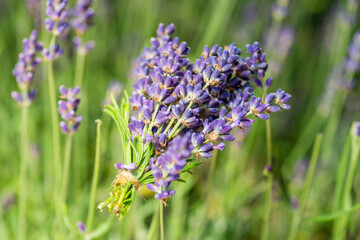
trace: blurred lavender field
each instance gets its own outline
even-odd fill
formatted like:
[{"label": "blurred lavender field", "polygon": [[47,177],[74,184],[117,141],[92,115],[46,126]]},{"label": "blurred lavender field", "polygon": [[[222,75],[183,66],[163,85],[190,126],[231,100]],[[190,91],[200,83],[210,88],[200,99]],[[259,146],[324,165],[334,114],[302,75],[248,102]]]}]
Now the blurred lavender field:
[{"label": "blurred lavender field", "polygon": [[[48,0],[0,0],[0,55],[2,86],[0,90],[0,239],[161,239],[158,202],[153,193],[144,187],[135,192],[133,206],[122,220],[118,220],[112,212],[97,210],[96,206],[108,198],[112,184],[118,172],[113,165],[124,161],[120,134],[114,121],[104,111],[104,106],[112,104],[111,95],[118,101],[127,93],[131,96],[137,77],[135,71],[138,57],[146,47],[151,47],[150,38],[155,37],[159,23],[176,25],[175,35],[192,48],[187,56],[192,63],[202,54],[204,45],[212,46],[216,44],[224,46],[234,43],[246,54],[246,44],[258,41],[266,55],[268,65],[265,79],[274,77],[271,93],[280,88],[291,95],[291,109],[271,115],[271,121],[255,121],[251,128],[234,129],[235,140],[227,143],[223,151],[214,150],[210,159],[200,158],[202,164],[181,176],[185,182],[173,182],[171,186],[177,193],[168,200],[164,211],[165,239],[360,239],[360,179],[359,175],[360,129],[359,92],[360,42],[359,6],[357,0],[307,0],[297,1],[283,0],[261,1],[211,0],[176,0],[71,1],[67,2],[68,16],[54,17],[56,23],[44,22],[45,18],[52,18],[46,10]],[[42,41],[43,45],[34,45],[41,64],[31,55],[32,67],[25,69],[35,75],[21,75],[21,66],[13,73],[20,52],[30,50],[32,41]],[[74,21],[87,9],[86,26]],[[33,30],[37,30],[38,40],[31,36],[27,47],[23,48],[23,39],[28,38]],[[19,89],[15,76],[21,76],[27,88]],[[53,68],[55,96],[51,92],[51,72]],[[46,29],[60,31],[58,37],[53,37]],[[263,90],[255,87],[256,96],[263,96]],[[56,99],[55,113],[50,111]],[[270,145],[267,131],[271,127]],[[36,88],[36,95],[27,92]],[[75,9],[78,3],[85,4]],[[79,93],[75,86],[81,86]],[[61,47],[57,50],[55,42]]]}]

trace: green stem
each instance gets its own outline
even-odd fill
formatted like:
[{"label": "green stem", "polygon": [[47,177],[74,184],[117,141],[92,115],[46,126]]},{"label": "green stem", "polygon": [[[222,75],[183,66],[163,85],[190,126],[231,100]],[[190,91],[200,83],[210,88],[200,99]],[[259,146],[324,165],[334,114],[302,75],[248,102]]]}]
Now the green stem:
[{"label": "green stem", "polygon": [[57,184],[59,184],[60,180],[61,167],[60,160],[60,136],[59,123],[57,109],[56,104],[56,100],[55,85],[53,67],[53,62],[49,60],[48,67],[49,91],[50,97],[51,112],[52,120],[53,145],[54,170],[57,181]]},{"label": "green stem", "polygon": [[159,209],[160,215],[160,234],[161,238],[159,239],[163,240],[165,239],[164,228],[164,223],[163,208],[163,203],[162,201],[158,201],[160,202],[160,211]]},{"label": "green stem", "polygon": [[[264,240],[268,239],[269,228],[270,222],[271,213],[272,197],[272,193],[273,175],[272,171],[268,171],[267,173],[267,177],[266,198],[266,202],[263,220],[262,240],[263,239]],[[266,120],[266,136],[267,156],[267,166],[271,168],[273,167],[272,164],[272,155],[271,151],[272,147],[271,136],[271,128],[270,119]],[[266,96],[266,91],[265,94]]]},{"label": "green stem", "polygon": [[219,151],[215,151],[214,154],[216,154],[214,158],[212,159],[210,167],[209,175],[207,182],[206,191],[207,199],[209,199],[211,189],[213,181],[212,182],[214,174],[220,152]]},{"label": "green stem", "polygon": [[82,85],[83,76],[85,61],[85,54],[82,54],[77,52],[76,56],[76,60],[75,77],[75,86],[77,86],[81,87]]},{"label": "green stem", "polygon": [[351,134],[348,134],[347,138],[343,147],[343,149],[340,160],[337,166],[336,178],[335,185],[336,183],[335,190],[333,206],[333,213],[338,212],[341,208],[341,203],[343,195],[343,188],[345,184],[345,182],[347,171],[347,166],[348,160],[350,156],[351,140]]},{"label": "green stem", "polygon": [[159,215],[159,210],[156,210],[154,215],[153,216],[150,226],[149,231],[147,235],[147,240],[151,240],[154,239],[154,235],[158,221]]},{"label": "green stem", "polygon": [[67,137],[65,149],[64,159],[64,163],[62,181],[61,202],[64,203],[66,202],[67,194],[68,183],[69,177],[69,173],[71,157],[72,138],[72,134],[69,134]]},{"label": "green stem", "polygon": [[[60,158],[60,135],[59,122],[57,110],[56,98],[55,83],[53,67],[53,61],[48,61],[48,77],[49,95],[51,116],[52,126],[52,133],[53,155],[53,165],[54,163],[53,169],[55,178],[54,185],[53,190],[54,188],[54,196],[55,200],[54,201],[56,213],[54,224],[57,225],[59,219],[61,214],[61,199],[60,192],[57,190],[61,189],[61,171],[62,173]],[[56,36],[53,34],[50,43],[49,47],[51,51],[55,44]]]},{"label": "green stem", "polygon": [[321,144],[323,136],[321,133],[318,133],[315,142],[310,162],[310,165],[307,174],[303,191],[299,202],[300,209],[294,211],[293,216],[292,222],[288,238],[288,240],[292,240],[295,239],[298,229],[305,211],[306,204],[310,191],[315,171],[316,167]]},{"label": "green stem", "polygon": [[[355,123],[354,124],[350,134],[352,134],[351,147],[351,153],[349,165],[347,173],[342,200],[341,204],[341,208],[340,210],[346,211],[350,209],[351,207],[351,189],[354,181],[360,149],[359,138],[353,133],[355,128],[356,128]],[[334,239],[343,239],[345,238],[347,223],[348,225],[348,216],[341,216],[335,224],[335,230]]]},{"label": "green stem", "polygon": [[100,163],[101,143],[101,129],[102,121],[100,120],[96,120],[97,125],[97,129],[96,148],[95,161],[93,177],[91,191],[90,201],[88,213],[88,217],[86,227],[87,234],[91,231],[93,221],[95,205],[96,195],[97,186],[98,182],[100,167]]},{"label": "green stem", "polygon": [[24,99],[22,108],[21,133],[21,155],[20,174],[19,197],[19,210],[18,214],[19,228],[19,240],[26,239],[26,212],[27,206],[26,208],[27,196],[27,179],[28,157],[29,152],[28,131],[28,106],[27,101],[28,103],[28,98],[27,87],[22,88],[22,94]]}]

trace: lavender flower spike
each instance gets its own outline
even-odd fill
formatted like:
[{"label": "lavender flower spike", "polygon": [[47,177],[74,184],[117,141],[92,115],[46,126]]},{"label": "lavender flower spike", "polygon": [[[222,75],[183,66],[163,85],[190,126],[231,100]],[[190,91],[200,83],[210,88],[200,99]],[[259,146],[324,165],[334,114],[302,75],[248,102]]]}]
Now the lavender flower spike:
[{"label": "lavender flower spike", "polygon": [[85,33],[87,29],[93,25],[95,14],[94,10],[91,8],[92,2],[92,0],[77,0],[77,3],[75,9],[73,9],[72,14],[73,18],[71,21],[71,25],[75,31],[77,36],[73,38],[74,45],[76,50],[78,54],[85,55],[93,48],[95,47],[95,43],[94,41],[90,41],[86,43],[83,43],[83,41],[81,37]]},{"label": "lavender flower spike", "polygon": [[63,133],[68,134],[72,134],[76,132],[83,118],[82,116],[76,116],[76,113],[80,100],[77,96],[81,88],[77,87],[67,89],[63,86],[60,87],[61,98],[65,100],[60,100],[58,103],[58,110],[62,117],[63,121],[60,122],[60,127]]},{"label": "lavender flower spike", "polygon": [[42,43],[37,41],[38,36],[36,30],[33,30],[28,40],[26,37],[23,41],[23,52],[19,54],[19,59],[13,71],[13,74],[16,78],[17,83],[19,88],[22,92],[17,92],[15,91],[10,94],[20,105],[24,105],[26,106],[30,105],[34,98],[36,93],[35,89],[32,90],[30,89],[32,85],[35,71],[37,65],[41,62],[41,58],[35,56],[41,51],[43,47]]},{"label": "lavender flower spike", "polygon": [[72,11],[73,19],[71,22],[72,27],[75,29],[77,35],[83,35],[86,30],[93,25],[93,20],[95,16],[95,12],[94,11],[91,7],[92,3],[92,0],[77,0],[76,8]]},{"label": "lavender flower spike", "polygon": [[60,35],[63,33],[67,26],[67,15],[68,17],[67,8],[68,0],[48,0],[47,3],[46,15],[49,17],[44,20],[46,30],[55,35]]}]

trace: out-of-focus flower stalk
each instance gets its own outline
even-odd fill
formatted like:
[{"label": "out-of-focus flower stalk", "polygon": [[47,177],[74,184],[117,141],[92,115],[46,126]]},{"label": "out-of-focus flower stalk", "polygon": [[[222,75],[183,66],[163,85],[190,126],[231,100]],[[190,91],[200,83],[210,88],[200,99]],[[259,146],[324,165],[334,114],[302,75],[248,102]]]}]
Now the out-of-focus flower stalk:
[{"label": "out-of-focus flower stalk", "polygon": [[[21,240],[26,239],[26,215],[27,209],[26,204],[27,200],[27,179],[28,157],[29,153],[28,124],[28,106],[23,105],[22,109],[21,132],[21,154],[20,175],[19,198],[19,208],[18,212],[19,230],[19,239]],[[25,86],[23,90],[24,101],[27,102],[27,90]]]},{"label": "out-of-focus flower stalk", "polygon": [[293,214],[292,222],[288,238],[286,239],[291,240],[295,239],[298,229],[305,211],[305,209],[307,201],[310,191],[315,172],[316,167],[323,137],[322,133],[318,133],[316,137],[314,146],[311,157],[309,169],[308,169],[305,182],[303,191],[302,192],[301,197],[299,202],[295,201],[295,204],[293,204],[294,211]]},{"label": "out-of-focus flower stalk", "polygon": [[36,91],[35,89],[31,90],[36,66],[41,62],[41,58],[37,58],[37,54],[42,50],[42,43],[37,41],[37,32],[34,30],[28,39],[23,39],[23,52],[19,53],[19,58],[12,73],[16,78],[17,84],[21,92],[14,91],[10,94],[22,109],[21,126],[20,130],[21,134],[20,147],[21,156],[20,169],[19,200],[18,219],[19,235],[19,239],[26,239],[26,215],[27,209],[26,205],[27,199],[27,178],[29,155],[28,123],[28,109],[34,99]]},{"label": "out-of-focus flower stalk", "polygon": [[55,200],[54,202],[56,211],[54,224],[56,229],[60,218],[62,201],[61,194],[61,178],[62,168],[60,158],[60,136],[59,121],[57,113],[56,100],[55,80],[53,66],[53,61],[59,57],[63,52],[63,51],[56,42],[56,36],[61,35],[67,27],[66,18],[67,20],[67,0],[48,0],[47,3],[46,13],[47,17],[44,21],[46,30],[51,34],[51,39],[48,48],[44,48],[43,51],[44,60],[48,62],[48,79],[49,93],[52,123],[52,137],[53,153],[54,165],[53,167],[55,179],[54,188],[54,196]]},{"label": "out-of-focus flower stalk", "polygon": [[76,52],[76,56],[75,81],[75,85],[82,87],[83,74],[85,63],[85,57],[88,52],[95,46],[95,42],[91,41],[87,43],[83,43],[83,39],[82,38],[87,29],[92,26],[94,17],[95,17],[95,11],[91,8],[92,4],[92,0],[77,0],[76,6],[74,10],[73,8],[72,14],[73,18],[71,22],[72,27],[74,28],[77,36],[73,39]]},{"label": "out-of-focus flower stalk", "polygon": [[[359,160],[360,148],[360,122],[354,122],[350,131],[351,140],[351,144],[350,159],[348,159],[347,167],[347,173],[344,187],[340,204],[340,211],[350,211],[352,202],[351,199],[351,189],[354,183],[355,175]],[[334,227],[333,239],[336,240],[346,239],[347,227],[349,220],[349,215],[344,215],[338,218],[337,217]]]},{"label": "out-of-focus flower stalk", "polygon": [[[340,74],[334,71],[335,74],[331,74],[325,89],[324,94],[312,116],[305,128],[302,132],[298,140],[285,161],[287,163],[284,167],[283,173],[292,174],[294,166],[295,160],[303,155],[308,151],[312,144],[312,142],[307,139],[311,139],[314,133],[314,129],[317,131],[328,121],[324,132],[324,148],[323,150],[325,154],[324,158],[332,159],[331,158],[328,153],[331,148],[339,120],[340,114],[343,108],[348,90],[339,87],[335,82],[344,77]],[[349,43],[353,22],[351,21],[355,16],[356,10],[358,7],[358,3],[353,0],[348,0],[346,11],[341,13],[335,20],[334,41],[332,50],[330,54],[332,68],[342,67],[340,62],[344,60],[346,53],[346,49]]]}]

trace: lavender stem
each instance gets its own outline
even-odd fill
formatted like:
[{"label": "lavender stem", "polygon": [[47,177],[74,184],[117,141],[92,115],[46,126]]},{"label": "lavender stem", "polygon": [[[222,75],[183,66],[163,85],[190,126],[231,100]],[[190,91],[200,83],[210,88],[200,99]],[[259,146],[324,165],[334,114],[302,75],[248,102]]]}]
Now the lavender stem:
[{"label": "lavender stem", "polygon": [[159,201],[160,207],[160,234],[161,238],[159,239],[163,240],[165,239],[164,228],[164,223],[163,208],[163,202],[161,201]]},{"label": "lavender stem", "polygon": [[[272,172],[268,171],[267,179],[266,196],[265,210],[264,215],[263,222],[262,239],[264,240],[268,239],[268,235],[270,222],[271,213],[272,197],[272,192],[273,176]],[[266,121],[266,136],[267,156],[267,166],[273,167],[272,166],[272,162],[271,160],[272,156],[271,150],[272,146],[271,137],[271,128],[270,119],[269,119],[267,120]]]},{"label": "lavender stem", "polygon": [[62,180],[62,184],[61,199],[62,203],[65,203],[66,201],[67,195],[67,191],[69,176],[69,172],[71,157],[72,139],[73,134],[69,134],[67,137],[65,149],[64,159],[64,163]]},{"label": "lavender stem", "polygon": [[93,221],[95,207],[96,193],[99,175],[100,169],[100,164],[101,144],[101,131],[102,121],[98,119],[97,121],[96,119],[97,127],[97,131],[96,148],[95,161],[93,177],[91,189],[90,201],[89,205],[88,216],[86,227],[86,231],[89,233],[91,230],[92,225]]},{"label": "lavender stem", "polygon": [[26,239],[26,201],[27,195],[26,191],[27,189],[26,185],[27,179],[28,155],[29,151],[28,138],[28,127],[27,129],[28,121],[28,108],[27,104],[28,98],[27,88],[25,85],[22,90],[24,99],[24,103],[22,107],[21,135],[21,154],[20,175],[19,198],[19,213],[18,211],[19,217],[18,216],[19,224],[19,239]]},{"label": "lavender stem", "polygon": [[77,52],[76,56],[76,60],[75,77],[75,86],[77,86],[81,87],[82,85],[83,75],[84,71],[85,59],[85,54],[80,54],[82,53]]},{"label": "lavender stem", "polygon": [[[61,171],[60,154],[60,140],[59,121],[58,117],[56,100],[55,83],[53,67],[53,61],[48,61],[48,79],[49,93],[51,113],[52,127],[53,154],[54,164],[53,169],[55,178],[54,189],[55,204],[57,204],[57,220],[60,215],[61,211],[61,200],[58,191],[60,189],[61,179],[61,175],[62,169]],[[52,34],[49,49],[52,49],[55,44],[56,38],[55,34]]]}]

